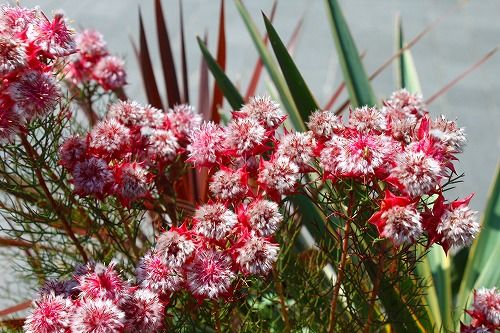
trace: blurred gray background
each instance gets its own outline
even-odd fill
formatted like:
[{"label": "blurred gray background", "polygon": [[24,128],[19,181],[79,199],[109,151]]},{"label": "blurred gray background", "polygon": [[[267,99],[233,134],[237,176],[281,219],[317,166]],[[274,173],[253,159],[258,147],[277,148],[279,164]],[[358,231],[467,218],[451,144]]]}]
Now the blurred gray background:
[{"label": "blurred gray background", "polygon": [[[452,0],[380,0],[340,0],[359,50],[366,50],[365,64],[369,74],[394,53],[394,23],[397,13],[401,13],[406,40],[410,40],[439,17],[445,15],[444,20],[412,48],[413,57],[419,74],[424,96],[429,97],[500,43],[500,0],[479,0],[467,2]],[[470,205],[481,212],[484,208],[489,188],[499,161],[500,150],[500,52],[429,106],[434,117],[442,113],[451,119],[457,119],[460,126],[466,127],[468,146],[456,166],[457,172],[465,174],[464,183],[458,184],[457,189],[447,195],[450,200],[473,192],[477,193]],[[108,0],[104,1],[86,0],[60,0],[26,1],[20,3],[28,7],[38,5],[49,15],[54,9],[63,9],[76,28],[94,28],[103,33],[110,50],[126,59],[128,74],[127,94],[142,103],[146,101],[130,39],[138,41],[138,7],[142,9],[158,82],[163,80],[158,56],[153,5],[153,0]],[[280,0],[274,24],[281,37],[287,41],[299,19],[304,16],[304,24],[294,57],[307,82],[323,106],[342,79],[338,65],[324,0]],[[199,74],[200,52],[194,38],[207,32],[210,50],[215,54],[219,0],[183,0],[189,70],[191,101],[197,101],[197,85]],[[230,77],[245,91],[257,57],[253,45],[233,2],[226,0],[227,68]],[[180,41],[178,0],[163,0],[162,2],[178,67]],[[377,98],[387,97],[396,87],[393,65],[374,81]],[[263,32],[260,10],[269,13],[273,0],[246,0],[246,5]],[[261,84],[259,92],[265,92],[265,85]],[[0,300],[1,306],[12,302]]]}]

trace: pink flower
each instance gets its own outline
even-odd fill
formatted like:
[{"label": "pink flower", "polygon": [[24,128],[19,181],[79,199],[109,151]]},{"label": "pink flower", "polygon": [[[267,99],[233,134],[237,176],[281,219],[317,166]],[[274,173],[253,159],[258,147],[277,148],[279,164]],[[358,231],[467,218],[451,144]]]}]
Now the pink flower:
[{"label": "pink flower", "polygon": [[167,231],[160,235],[157,241],[156,248],[157,253],[169,267],[181,267],[191,256],[195,249],[195,245],[193,241],[185,235],[183,229],[179,230],[171,230]]},{"label": "pink flower", "polygon": [[444,116],[442,116],[431,123],[429,135],[443,143],[449,153],[462,153],[466,143],[465,131],[464,128],[458,128],[456,122],[452,121],[448,121]]},{"label": "pink flower", "polygon": [[247,275],[255,275],[266,276],[273,268],[273,266],[278,257],[279,247],[277,244],[272,243],[265,238],[254,236],[250,236],[240,241],[235,250],[236,258],[235,260],[243,273]]},{"label": "pink flower", "polygon": [[485,288],[481,288],[474,291],[474,298],[473,307],[475,312],[481,315],[486,321],[485,325],[500,329],[500,292],[494,287],[490,289]]},{"label": "pink flower", "polygon": [[2,36],[0,39],[0,75],[5,75],[12,72],[20,69],[26,66],[27,62],[27,56],[24,44],[20,41],[14,38],[6,38]]},{"label": "pink flower", "polygon": [[163,256],[159,255],[156,251],[150,251],[141,260],[136,271],[137,279],[141,287],[149,289],[155,292],[164,293],[174,292],[180,289],[180,287],[184,282],[184,276],[182,271],[179,267],[170,264],[170,262],[164,260]]},{"label": "pink flower", "polygon": [[132,126],[158,128],[162,126],[165,121],[165,114],[159,109],[149,106],[144,107],[135,101],[118,101],[109,106],[109,110],[107,116],[110,119],[115,119],[129,127]]},{"label": "pink flower", "polygon": [[54,109],[60,97],[60,93],[59,88],[54,79],[50,74],[45,73],[38,71],[30,70],[21,74],[21,76],[7,88],[9,95],[16,104],[16,109],[20,115],[28,120],[36,116],[43,116]]},{"label": "pink flower", "polygon": [[229,153],[237,155],[252,155],[255,151],[258,148],[263,144],[266,139],[266,132],[265,128],[253,119],[248,117],[244,118],[237,118],[230,122],[225,131],[224,147],[228,150]]},{"label": "pink flower", "polygon": [[107,163],[102,159],[91,157],[93,158],[76,163],[72,172],[74,187],[75,185],[75,192],[83,196],[93,194],[100,198],[104,197],[108,192],[114,180],[112,172],[109,168]]},{"label": "pink flower", "polygon": [[429,235],[429,239],[431,243],[437,242],[442,245],[446,253],[452,247],[458,248],[470,245],[475,237],[479,233],[480,225],[477,219],[477,212],[470,209],[468,205],[472,197],[472,194],[466,198],[454,201],[450,203],[446,203],[442,194],[440,194],[433,204],[432,211],[428,210],[423,214],[424,218],[424,225]]},{"label": "pink flower", "polygon": [[0,5],[0,31],[12,35],[17,34],[21,32],[25,32],[31,25],[38,24],[40,23],[38,15],[39,13],[37,9],[29,9],[24,7],[18,6]]},{"label": "pink flower", "polygon": [[187,279],[186,279],[188,287],[195,297],[200,298],[205,298],[214,299],[229,293],[231,288],[231,284],[236,275],[231,268],[233,264],[231,258],[227,253],[214,250],[204,249],[197,252],[192,262],[186,267]]},{"label": "pink flower", "polygon": [[193,231],[210,239],[221,240],[227,236],[238,223],[237,215],[220,203],[214,203],[212,204],[206,204],[199,207],[196,211],[194,217],[194,224]]},{"label": "pink flower", "polygon": [[33,302],[35,307],[30,315],[26,319],[23,328],[26,333],[67,333],[70,326],[69,323],[71,311],[71,301],[61,296],[55,296],[52,292],[51,294],[45,295]]},{"label": "pink flower", "polygon": [[164,315],[163,316],[164,306],[159,299],[158,295],[146,289],[137,289],[132,294],[125,296],[125,298],[120,301],[120,307],[125,314],[125,332],[134,332],[153,333],[158,332],[163,325]]},{"label": "pink flower", "polygon": [[118,197],[124,206],[129,206],[130,203],[138,199],[146,197],[149,193],[149,189],[150,177],[148,173],[141,165],[136,162],[131,163],[125,163],[115,166],[115,181],[114,192]]},{"label": "pink flower", "polygon": [[72,317],[71,326],[71,333],[120,333],[123,331],[125,319],[125,314],[119,309],[115,303],[108,299],[84,299],[79,305]]},{"label": "pink flower", "polygon": [[441,238],[442,243],[459,248],[470,245],[480,230],[480,225],[478,221],[477,212],[470,209],[467,204],[470,198],[465,201],[456,201],[448,205],[441,216],[441,220],[436,229],[437,233]]},{"label": "pink flower", "polygon": [[384,114],[376,108],[364,106],[365,107],[357,108],[351,111],[349,118],[349,125],[354,128],[361,132],[376,131],[380,132],[385,130],[387,127],[387,122]]},{"label": "pink flower", "polygon": [[321,150],[320,157],[320,166],[322,167],[326,174],[336,175],[338,171],[338,167],[340,163],[340,159],[339,159],[341,151],[347,144],[347,140],[342,136],[334,134],[330,138],[325,144],[325,147]]},{"label": "pink flower", "polygon": [[198,128],[201,124],[202,120],[201,116],[195,112],[193,107],[189,105],[185,104],[175,105],[173,109],[170,109],[166,116],[171,129],[180,137],[185,137],[191,133],[194,128]]},{"label": "pink flower", "polygon": [[73,279],[69,280],[47,280],[43,285],[38,292],[39,298],[47,297],[52,294],[56,296],[62,295],[60,296],[67,298],[72,296],[77,290],[78,282]]},{"label": "pink flower", "polygon": [[386,109],[389,115],[394,112],[398,112],[403,114],[406,116],[412,116],[419,120],[427,111],[426,106],[423,101],[422,95],[417,93],[412,94],[405,89],[400,90],[395,92],[391,95],[390,99],[385,102]]},{"label": "pink flower", "polygon": [[293,133],[287,134],[282,138],[278,145],[276,152],[277,155],[286,157],[292,162],[296,164],[300,169],[307,167],[312,160],[314,154],[314,150],[316,146],[316,141],[313,136],[313,132],[297,133]]},{"label": "pink flower", "polygon": [[283,156],[275,156],[269,161],[263,162],[259,168],[258,181],[261,186],[268,191],[283,194],[291,192],[295,188],[298,178],[299,167],[287,157]]},{"label": "pink flower", "polygon": [[245,212],[245,215],[249,225],[256,234],[260,236],[269,236],[275,233],[278,229],[283,221],[283,217],[280,213],[278,204],[272,201],[267,200],[263,199],[257,199],[249,204]]},{"label": "pink flower", "polygon": [[336,158],[337,161],[336,172],[341,175],[346,176],[363,176],[377,174],[386,172],[385,168],[389,165],[392,160],[392,156],[398,148],[390,138],[384,135],[378,135],[366,133],[355,133],[347,137],[345,143],[339,147],[339,154]]},{"label": "pink flower", "polygon": [[107,266],[97,263],[94,269],[86,274],[76,277],[79,284],[80,296],[89,299],[104,299],[117,300],[126,293],[126,284],[115,269],[114,263],[111,263]]},{"label": "pink flower", "polygon": [[307,124],[309,128],[314,134],[315,136],[328,139],[334,135],[340,133],[344,129],[344,125],[342,123],[341,117],[336,116],[333,112],[326,110],[317,110],[309,116],[309,120]]},{"label": "pink flower", "polygon": [[65,20],[61,14],[56,14],[51,22],[47,19],[40,19],[39,24],[30,25],[27,34],[28,38],[44,51],[55,57],[66,56],[76,51],[76,44],[73,38],[74,32],[67,28]]},{"label": "pink flower", "polygon": [[178,140],[173,131],[169,130],[147,128],[143,127],[141,131],[142,135],[147,138],[147,153],[149,158],[153,160],[173,161],[177,157],[180,147]]},{"label": "pink flower", "polygon": [[243,106],[240,112],[243,115],[260,123],[269,129],[274,129],[283,122],[286,117],[281,110],[279,104],[271,100],[269,96],[256,96],[251,98],[249,102]]},{"label": "pink flower", "polygon": [[189,152],[189,157],[187,161],[192,162],[196,167],[207,166],[212,166],[216,161],[219,153],[220,153],[223,140],[223,131],[220,126],[211,122],[204,122],[199,128],[195,128],[190,135],[189,139],[190,143],[187,147],[187,151]]},{"label": "pink flower", "polygon": [[76,163],[84,160],[87,154],[87,141],[79,136],[74,136],[66,139],[61,147],[59,148],[60,164],[69,170],[73,170]]},{"label": "pink flower", "polygon": [[240,169],[238,170],[233,170],[225,167],[221,167],[221,169],[214,174],[209,184],[210,191],[214,197],[220,200],[236,200],[243,197],[248,191],[247,184],[247,173]]},{"label": "pink flower", "polygon": [[380,236],[388,238],[392,240],[395,246],[413,243],[419,239],[423,232],[422,223],[422,218],[416,209],[415,203],[408,198],[404,197],[397,197],[388,191],[385,192],[385,197],[381,203],[379,211],[374,214],[369,220],[369,222],[377,226]]},{"label": "pink flower", "polygon": [[96,151],[98,155],[112,156],[124,153],[130,145],[131,141],[131,134],[129,129],[115,119],[109,119],[100,122],[95,126],[90,134],[90,142],[89,146]]},{"label": "pink flower", "polygon": [[440,162],[420,151],[415,151],[410,144],[405,151],[398,154],[395,159],[394,166],[391,171],[388,181],[395,182],[402,191],[412,197],[422,196],[435,190],[443,173],[443,169]]},{"label": "pink flower", "polygon": [[86,58],[92,59],[104,56],[108,54],[106,43],[101,33],[95,30],[86,29],[76,35],[75,39],[78,50],[78,52]]},{"label": "pink flower", "polygon": [[102,58],[96,65],[93,70],[93,75],[95,80],[102,86],[104,90],[113,90],[122,87],[126,84],[126,79],[125,64],[123,60],[114,56],[109,56],[109,55]]}]

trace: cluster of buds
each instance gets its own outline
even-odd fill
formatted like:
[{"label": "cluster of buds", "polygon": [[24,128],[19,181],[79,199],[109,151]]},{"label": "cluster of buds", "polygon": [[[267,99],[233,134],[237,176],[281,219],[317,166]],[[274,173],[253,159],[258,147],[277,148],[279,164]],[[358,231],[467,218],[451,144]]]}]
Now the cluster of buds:
[{"label": "cluster of buds", "polygon": [[67,27],[63,14],[55,14],[51,20],[37,9],[31,9],[15,6],[1,5],[0,10],[0,141],[8,141],[25,128],[26,123],[35,118],[43,116],[54,110],[61,96],[60,90],[56,77],[65,57],[76,51],[76,46],[73,36],[73,32]]},{"label": "cluster of buds", "polygon": [[[411,94],[404,89],[394,93],[382,108],[364,107],[351,110],[347,124],[342,123],[341,118],[328,111],[317,111],[310,116],[309,127],[318,143],[315,150],[319,156],[320,175],[335,182],[346,178],[353,179],[374,189],[380,209],[368,220],[377,227],[381,237],[388,238],[397,246],[414,243],[425,233],[430,243],[440,243],[447,252],[450,247],[469,246],[480,229],[476,213],[467,206],[472,197],[447,203],[442,193],[442,187],[454,172],[453,162],[457,154],[462,152],[466,141],[463,128],[459,128],[454,121],[447,120],[442,116],[432,121],[419,94]],[[432,208],[424,203],[430,198],[436,198]]]},{"label": "cluster of buds", "polygon": [[68,63],[65,68],[67,78],[71,84],[78,86],[90,85],[102,87],[106,91],[114,90],[123,87],[126,83],[126,75],[124,61],[117,57],[109,54],[106,44],[101,33],[94,30],[84,30],[76,35],[75,39],[77,48],[77,52],[71,56]]},{"label": "cluster of buds", "polygon": [[474,290],[474,298],[472,306],[473,306],[472,310],[465,311],[471,316],[471,321],[470,325],[461,324],[461,333],[493,333],[500,330],[500,292],[495,287],[490,289],[485,288],[481,288],[477,290]]},{"label": "cluster of buds", "polygon": [[164,324],[165,308],[168,302],[152,290],[133,285],[123,279],[117,271],[113,263],[107,266],[100,264],[89,263],[76,269],[73,278],[69,280],[49,281],[42,287],[37,298],[33,303],[35,307],[25,321],[24,328],[25,333],[70,332],[88,333],[92,332],[125,333],[140,332],[149,333],[158,332]]},{"label": "cluster of buds", "polygon": [[60,163],[71,173],[75,192],[81,196],[93,196],[101,200],[110,195],[116,196],[124,206],[128,206],[135,201],[149,198],[151,185],[156,175],[161,175],[164,169],[176,160],[183,151],[187,143],[187,136],[194,126],[199,125],[201,119],[189,105],[178,105],[166,113],[151,106],[142,106],[135,102],[126,102],[120,101],[109,106],[107,118],[99,122],[85,137],[77,136],[68,138],[60,148]]}]

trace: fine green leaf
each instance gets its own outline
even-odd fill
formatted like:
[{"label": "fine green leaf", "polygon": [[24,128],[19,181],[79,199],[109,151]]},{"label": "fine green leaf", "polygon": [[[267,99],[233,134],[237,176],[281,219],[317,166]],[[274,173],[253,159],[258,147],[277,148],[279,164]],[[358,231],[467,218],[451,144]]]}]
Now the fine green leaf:
[{"label": "fine green leaf", "polygon": [[234,85],[227,76],[210,53],[203,42],[199,36],[197,38],[198,43],[208,67],[214,77],[217,84],[223,93],[229,103],[234,110],[239,110],[244,103],[243,98]]},{"label": "fine green leaf", "polygon": [[318,105],[309,88],[303,78],[284,44],[277,33],[269,19],[263,14],[264,21],[270,42],[281,69],[298,110],[303,121],[307,121],[310,113],[318,109]]},{"label": "fine green leaf", "polygon": [[[481,226],[481,232],[472,245],[460,288],[456,306],[457,310],[455,318],[458,326],[460,316],[462,315],[467,303],[477,282],[484,281],[490,281],[496,277],[492,286],[500,284],[498,277],[498,256],[494,252],[498,253],[500,241],[500,167],[497,167],[496,175],[484,213]],[[493,262],[489,258],[496,258],[497,260]],[[490,277],[486,274],[494,274],[496,275]]]},{"label": "fine green leaf", "polygon": [[290,119],[296,130],[301,131],[306,131],[306,126],[299,112],[284,78],[281,74],[277,65],[273,59],[271,54],[263,41],[263,37],[259,32],[248,11],[240,0],[235,0],[236,6],[243,20],[268,73],[276,88],[280,96],[280,99],[287,112]]},{"label": "fine green leaf", "polygon": [[363,65],[347,24],[337,0],[326,0],[327,5],[336,47],[340,65],[341,66],[345,82],[349,93],[351,104],[356,107],[366,105],[371,106],[375,106],[377,102],[370,82]]}]

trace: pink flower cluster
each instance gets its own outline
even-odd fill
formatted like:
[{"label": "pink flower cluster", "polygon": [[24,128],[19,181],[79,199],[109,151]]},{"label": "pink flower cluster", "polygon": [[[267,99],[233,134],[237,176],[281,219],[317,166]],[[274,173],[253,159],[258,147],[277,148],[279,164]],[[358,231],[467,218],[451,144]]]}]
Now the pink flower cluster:
[{"label": "pink flower cluster", "polygon": [[127,333],[140,332],[149,333],[158,332],[162,327],[164,323],[166,300],[152,290],[132,285],[121,278],[113,263],[108,266],[90,263],[84,266],[77,268],[72,279],[65,281],[49,281],[41,289],[38,297],[34,302],[34,308],[25,321],[24,328],[26,333],[70,332],[75,333]]},{"label": "pink flower cluster", "polygon": [[187,135],[193,127],[199,125],[201,119],[189,105],[178,105],[166,113],[151,106],[142,106],[135,102],[126,102],[120,101],[109,106],[107,118],[101,121],[84,137],[76,136],[68,138],[60,148],[60,162],[72,175],[75,192],[82,196],[93,196],[101,199],[111,195],[115,196],[126,206],[137,200],[150,197],[150,185],[154,179],[154,174],[161,174],[166,166],[174,162],[183,151],[187,141]]},{"label": "pink flower cluster", "polygon": [[55,14],[53,18],[49,19],[37,9],[30,9],[18,6],[0,5],[0,141],[11,140],[13,136],[24,128],[25,124],[34,118],[40,117],[54,110],[60,98],[60,90],[55,77],[64,57],[74,53],[76,49],[73,33],[67,26],[63,14]]},{"label": "pink flower cluster", "polygon": [[[426,233],[429,243],[440,243],[446,251],[453,246],[458,247],[469,246],[480,229],[476,213],[467,206],[472,196],[446,204],[442,192],[442,187],[454,170],[453,163],[457,154],[462,152],[466,141],[464,130],[442,116],[435,120],[431,120],[420,95],[410,93],[404,89],[394,93],[382,108],[364,107],[351,110],[346,124],[329,111],[318,111],[312,114],[308,124],[317,142],[315,150],[319,159],[320,172],[322,176],[335,182],[345,179],[354,179],[374,189],[380,198],[380,210],[374,214],[369,221],[377,226],[380,236],[391,239],[396,246],[413,243]],[[423,207],[422,202],[432,196],[436,197],[433,208]],[[291,155],[298,156],[300,151],[289,150]]]},{"label": "pink flower cluster", "polygon": [[126,83],[126,76],[124,60],[109,54],[106,44],[101,33],[94,30],[84,30],[76,35],[75,39],[78,52],[71,56],[69,63],[66,65],[67,77],[72,84],[79,85],[97,84],[107,91],[123,87]]},{"label": "pink flower cluster", "polygon": [[461,333],[493,333],[500,330],[500,293],[495,287],[490,289],[482,288],[474,291],[474,300],[472,306],[473,306],[472,310],[468,310],[466,311],[472,318],[470,325],[461,324]]},{"label": "pink flower cluster", "polygon": [[[269,99],[257,97],[253,99],[238,112],[233,112],[233,120],[224,128],[211,122],[205,123],[191,131],[188,148],[189,160],[197,167],[208,167],[210,175],[209,188],[211,195],[209,202],[198,207],[193,217],[185,221],[181,227],[168,230],[159,237],[155,248],[143,258],[138,270],[138,277],[143,287],[148,287],[166,294],[185,289],[198,299],[230,298],[242,277],[265,276],[270,273],[279,254],[279,247],[272,239],[283,220],[277,201],[282,193],[290,193],[297,182],[299,167],[285,154],[273,148],[277,128],[285,118],[277,105]],[[272,162],[279,159],[282,165]]]}]

